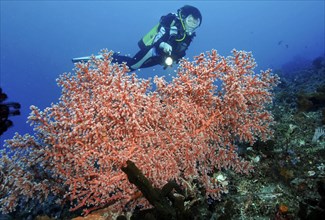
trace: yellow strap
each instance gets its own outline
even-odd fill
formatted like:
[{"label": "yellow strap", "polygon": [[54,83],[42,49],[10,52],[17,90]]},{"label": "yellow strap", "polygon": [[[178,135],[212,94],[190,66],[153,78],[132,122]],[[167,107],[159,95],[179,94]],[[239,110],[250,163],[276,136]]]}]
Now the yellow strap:
[{"label": "yellow strap", "polygon": [[183,20],[181,14],[181,9],[179,12],[179,16],[184,32],[184,34],[182,38],[180,39],[176,39],[177,42],[183,41],[185,39],[186,35],[185,26],[183,22]]}]

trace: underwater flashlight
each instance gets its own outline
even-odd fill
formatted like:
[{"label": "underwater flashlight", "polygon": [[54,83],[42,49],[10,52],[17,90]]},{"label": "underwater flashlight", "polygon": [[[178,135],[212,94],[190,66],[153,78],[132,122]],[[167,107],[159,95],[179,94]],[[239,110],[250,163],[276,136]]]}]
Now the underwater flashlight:
[{"label": "underwater flashlight", "polygon": [[168,56],[167,58],[166,56],[165,63],[167,66],[171,66],[173,63],[173,59],[172,58]]}]

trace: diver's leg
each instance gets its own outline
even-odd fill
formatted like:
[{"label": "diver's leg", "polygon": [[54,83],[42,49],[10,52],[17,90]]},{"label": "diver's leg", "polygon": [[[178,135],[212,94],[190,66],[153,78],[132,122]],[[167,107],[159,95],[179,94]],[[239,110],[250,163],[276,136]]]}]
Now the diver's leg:
[{"label": "diver's leg", "polygon": [[[144,67],[143,65],[147,63],[155,54],[154,52],[154,48],[150,48],[146,50],[141,50],[133,57],[119,55],[118,53],[114,53],[112,57],[113,57],[113,62],[116,62],[120,64],[122,63],[126,63],[126,64],[129,68],[131,71]],[[157,65],[153,63],[152,65]]]},{"label": "diver's leg", "polygon": [[157,56],[152,56],[154,57],[150,57],[146,62],[142,64],[141,68],[145,68],[154,66],[162,63],[161,61],[161,57]]},{"label": "diver's leg", "polygon": [[135,62],[133,58],[132,57],[120,55],[119,53],[115,53],[112,55],[113,61],[111,62],[120,64],[124,63],[128,64],[126,65],[130,67],[130,65],[131,65]]},{"label": "diver's leg", "polygon": [[148,50],[142,50],[137,53],[133,58],[135,62],[134,64],[130,66],[133,70],[145,67],[148,67],[153,66],[159,64],[159,60],[156,54],[155,49],[156,48],[152,48]]}]

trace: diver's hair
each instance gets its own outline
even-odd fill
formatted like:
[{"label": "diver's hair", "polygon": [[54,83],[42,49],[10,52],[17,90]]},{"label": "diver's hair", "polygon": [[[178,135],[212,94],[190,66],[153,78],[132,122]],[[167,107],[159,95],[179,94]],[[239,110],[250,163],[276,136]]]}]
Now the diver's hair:
[{"label": "diver's hair", "polygon": [[188,5],[186,5],[181,8],[177,10],[178,14],[181,14],[183,19],[184,19],[188,16],[191,15],[196,19],[200,19],[200,26],[202,22],[202,16],[200,12],[196,7]]}]

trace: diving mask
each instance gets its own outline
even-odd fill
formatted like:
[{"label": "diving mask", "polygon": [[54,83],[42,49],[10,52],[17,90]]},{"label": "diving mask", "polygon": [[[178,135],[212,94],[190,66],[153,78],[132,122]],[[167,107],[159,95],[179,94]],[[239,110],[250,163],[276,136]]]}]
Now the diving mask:
[{"label": "diving mask", "polygon": [[186,17],[185,22],[185,31],[190,35],[191,35],[193,31],[194,33],[194,31],[200,24],[200,19],[195,19],[192,15],[188,15],[190,16]]}]

